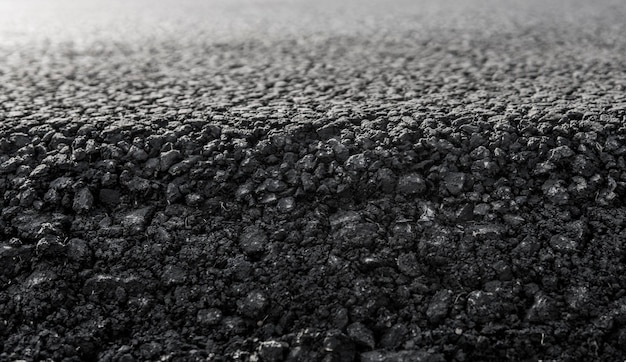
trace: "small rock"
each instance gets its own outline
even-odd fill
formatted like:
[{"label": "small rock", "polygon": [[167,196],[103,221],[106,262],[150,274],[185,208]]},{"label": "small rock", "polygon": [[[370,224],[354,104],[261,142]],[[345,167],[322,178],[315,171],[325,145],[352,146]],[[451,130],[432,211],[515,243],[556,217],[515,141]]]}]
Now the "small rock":
[{"label": "small rock", "polygon": [[47,176],[50,170],[50,166],[46,164],[40,164],[34,168],[31,172],[29,176],[31,178],[37,178]]},{"label": "small rock", "polygon": [[394,325],[386,331],[384,333],[381,338],[380,343],[380,347],[388,349],[395,349],[399,347],[404,342],[409,330],[407,328],[403,323],[399,323]]},{"label": "small rock", "polygon": [[403,176],[398,180],[397,191],[404,194],[420,194],[426,191],[426,184],[424,178],[420,175],[416,173],[412,173],[407,175]]},{"label": "small rock", "polygon": [[170,265],[165,266],[164,270],[161,276],[161,279],[166,286],[169,286],[183,284],[186,280],[186,273],[182,268],[172,264],[168,264]]},{"label": "small rock", "polygon": [[585,286],[577,286],[575,287],[571,287],[566,295],[566,301],[569,307],[577,312],[586,307],[591,299],[589,287]]},{"label": "small rock", "polygon": [[265,183],[265,189],[270,192],[281,192],[287,189],[288,185],[284,182],[279,180],[273,179],[268,179]]},{"label": "small rock", "polygon": [[288,343],[279,341],[272,340],[268,340],[260,343],[258,349],[258,354],[262,361],[273,362],[283,361],[285,353],[289,345]]},{"label": "small rock", "polygon": [[256,258],[260,256],[264,253],[268,239],[267,233],[261,229],[257,227],[250,227],[243,233],[239,239],[239,244],[244,253],[248,256]]},{"label": "small rock", "polygon": [[559,179],[548,179],[541,187],[544,194],[549,199],[554,203],[558,205],[562,205],[566,204],[569,200],[569,195],[566,188],[563,185],[564,181]]},{"label": "small rock", "polygon": [[60,238],[56,236],[51,235],[47,235],[39,240],[36,245],[36,251],[38,255],[45,256],[59,256],[63,254],[66,246],[62,244]]},{"label": "small rock", "polygon": [[526,316],[529,321],[534,322],[544,322],[551,319],[555,318],[558,311],[555,303],[553,299],[540,292],[535,295],[534,303],[527,312]]},{"label": "small rock", "polygon": [[356,352],[354,344],[349,337],[338,331],[334,330],[333,331],[329,331],[323,341],[323,348],[326,352],[330,352],[334,358],[330,360],[347,361],[353,361],[355,356]]},{"label": "small rock", "polygon": [[185,196],[185,201],[186,205],[194,207],[197,207],[201,205],[204,200],[204,199],[200,194],[194,193],[190,193]]},{"label": "small rock", "polygon": [[280,199],[277,204],[278,211],[282,213],[288,213],[294,210],[296,206],[295,199],[292,197],[287,197]]},{"label": "small rock", "polygon": [[572,161],[571,168],[574,173],[580,175],[584,177],[590,177],[596,172],[596,168],[591,160],[584,155],[580,154],[575,156],[574,160]]},{"label": "small rock", "polygon": [[371,330],[361,323],[359,322],[350,324],[347,328],[347,333],[349,337],[353,339],[356,343],[367,347],[371,349],[375,348],[375,343],[374,336]]},{"label": "small rock", "polygon": [[575,252],[578,248],[578,243],[573,239],[567,236],[559,234],[560,235],[555,235],[551,237],[550,241],[550,245],[554,251]]},{"label": "small rock", "polygon": [[181,193],[178,185],[174,183],[169,183],[166,188],[166,201],[170,204],[175,203],[181,199],[182,195]]},{"label": "small rock", "polygon": [[126,182],[122,183],[133,193],[145,193],[151,189],[150,181],[148,181],[148,180],[138,176],[135,176]]},{"label": "small rock", "polygon": [[91,257],[91,252],[89,248],[88,244],[85,240],[77,238],[73,238],[68,241],[67,246],[67,254],[70,259],[75,261],[80,262],[88,261]]},{"label": "small rock", "polygon": [[140,148],[135,145],[132,145],[129,150],[127,156],[128,156],[135,161],[142,162],[147,160],[148,159],[148,155],[144,150]]},{"label": "small rock", "polygon": [[419,275],[419,271],[420,271],[418,263],[416,254],[411,252],[409,253],[405,253],[398,256],[397,263],[398,269],[404,274],[408,276],[415,276]]},{"label": "small rock", "polygon": [[568,158],[574,155],[575,153],[567,146],[563,145],[550,150],[548,156],[548,160],[553,162],[557,162],[563,159]]},{"label": "small rock", "polygon": [[505,222],[507,224],[514,227],[517,227],[521,225],[525,222],[525,220],[522,216],[518,215],[510,214],[505,214],[504,216],[503,214],[503,219]]},{"label": "small rock", "polygon": [[87,187],[82,188],[75,194],[73,202],[73,210],[78,213],[83,213],[87,212],[92,209],[94,201],[94,197]]},{"label": "small rock", "polygon": [[160,160],[160,170],[163,172],[167,172],[170,168],[172,166],[182,159],[182,155],[180,151],[172,149],[166,152],[163,152],[160,157],[159,162]]},{"label": "small rock", "polygon": [[556,167],[556,165],[549,161],[545,161],[547,162],[538,163],[533,170],[533,174],[536,175],[542,175],[551,173]]},{"label": "small rock", "polygon": [[122,221],[122,225],[128,228],[132,229],[136,231],[143,231],[149,222],[153,209],[150,207],[144,207],[146,208],[137,209],[129,212],[123,217]]},{"label": "small rock", "polygon": [[495,308],[494,304],[496,301],[495,294],[491,292],[486,292],[477,290],[469,293],[467,300],[467,312],[470,318],[475,319],[480,322],[484,322],[488,321],[496,308]]},{"label": "small rock", "polygon": [[207,309],[202,309],[198,311],[196,320],[200,325],[209,326],[213,326],[218,324],[222,319],[223,314],[221,310],[217,308],[211,308]]},{"label": "small rock", "polygon": [[227,316],[222,319],[222,325],[225,330],[230,333],[234,335],[240,334],[246,331],[247,327],[244,319],[238,316]]},{"label": "small rock", "polygon": [[396,185],[396,177],[393,171],[388,168],[382,168],[377,171],[376,176],[379,184],[382,191],[387,194],[391,194],[394,192]]},{"label": "small rock", "polygon": [[426,315],[431,323],[440,323],[447,315],[452,301],[453,293],[451,290],[440,290],[433,296],[426,312]]},{"label": "small rock", "polygon": [[446,175],[443,180],[444,187],[449,191],[451,195],[457,196],[462,193],[465,186],[467,180],[467,176],[465,173],[455,172],[451,172]]},{"label": "small rock", "polygon": [[500,225],[494,224],[479,224],[471,227],[472,236],[474,237],[488,239],[492,239],[500,237],[504,229]]},{"label": "small rock", "polygon": [[368,166],[369,161],[368,160],[366,156],[362,153],[354,155],[353,155],[348,158],[345,162],[344,165],[347,169],[355,171],[361,171],[365,170]]},{"label": "small rock", "polygon": [[343,163],[349,158],[349,149],[339,141],[335,139],[332,139],[328,141],[331,145],[335,158],[338,162]]},{"label": "small rock", "polygon": [[458,209],[455,216],[457,222],[464,222],[471,221],[474,217],[474,205],[470,203],[466,203]]},{"label": "small rock", "polygon": [[269,301],[265,293],[258,291],[253,291],[248,293],[245,298],[237,302],[239,312],[245,316],[252,318],[256,318],[260,316],[269,305]]}]

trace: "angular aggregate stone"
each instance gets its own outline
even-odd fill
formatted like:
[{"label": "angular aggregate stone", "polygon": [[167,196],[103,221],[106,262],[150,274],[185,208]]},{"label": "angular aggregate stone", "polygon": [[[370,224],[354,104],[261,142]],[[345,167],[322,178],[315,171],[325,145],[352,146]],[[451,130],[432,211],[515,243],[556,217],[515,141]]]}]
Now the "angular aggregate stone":
[{"label": "angular aggregate stone", "polygon": [[196,320],[199,324],[209,326],[214,326],[219,324],[222,319],[223,315],[222,311],[217,308],[211,308],[207,309],[202,309],[198,311]]},{"label": "angular aggregate stone", "polygon": [[182,155],[180,151],[173,149],[168,151],[161,154],[159,159],[160,165],[160,169],[162,172],[166,172],[175,164],[182,159]]},{"label": "angular aggregate stone", "polygon": [[261,315],[269,305],[269,300],[266,294],[260,291],[252,291],[246,295],[243,299],[237,302],[238,311],[245,316],[252,318],[260,317]]},{"label": "angular aggregate stone", "polygon": [[258,349],[258,355],[263,361],[274,362],[282,361],[289,346],[289,344],[285,342],[273,340],[268,340],[260,343]]},{"label": "angular aggregate stone", "polygon": [[558,310],[554,300],[548,296],[540,292],[535,296],[534,301],[531,307],[527,310],[526,317],[529,321],[534,322],[544,322],[547,320],[551,320],[557,317]]},{"label": "angular aggregate stone", "polygon": [[87,212],[93,208],[94,198],[92,194],[89,189],[85,187],[77,191],[74,197],[73,204],[73,209],[78,213],[83,213]]},{"label": "angular aggregate stone", "polygon": [[444,176],[443,183],[445,189],[453,195],[459,195],[464,190],[465,184],[467,180],[467,176],[465,173],[455,172],[451,172]]},{"label": "angular aggregate stone", "polygon": [[433,296],[426,312],[426,315],[431,323],[439,323],[448,313],[453,296],[453,292],[450,290],[440,290]]},{"label": "angular aggregate stone", "polygon": [[263,230],[257,227],[253,226],[245,230],[239,239],[239,244],[243,252],[247,255],[251,257],[260,257],[265,252],[267,245],[269,239],[267,233]]},{"label": "angular aggregate stone", "polygon": [[467,312],[470,317],[478,321],[485,322],[489,320],[493,315],[495,310],[495,303],[497,303],[496,297],[494,293],[477,290],[469,293],[467,300]]},{"label": "angular aggregate stone", "polygon": [[426,183],[422,176],[413,172],[412,174],[404,175],[398,180],[397,191],[404,194],[420,194],[426,191]]},{"label": "angular aggregate stone", "polygon": [[143,208],[137,209],[129,212],[124,215],[122,219],[122,225],[126,227],[135,231],[143,231],[148,224],[153,213],[153,207],[145,207]]},{"label": "angular aggregate stone", "polygon": [[375,345],[375,341],[374,337],[373,332],[360,322],[357,322],[352,324],[348,325],[347,329],[347,333],[349,337],[353,339],[356,343],[367,347],[374,350]]}]

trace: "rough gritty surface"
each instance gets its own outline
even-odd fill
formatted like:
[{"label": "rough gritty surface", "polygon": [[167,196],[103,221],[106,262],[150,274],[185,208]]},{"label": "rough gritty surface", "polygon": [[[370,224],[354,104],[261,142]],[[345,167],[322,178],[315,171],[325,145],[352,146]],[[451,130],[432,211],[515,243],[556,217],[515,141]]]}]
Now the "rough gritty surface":
[{"label": "rough gritty surface", "polygon": [[9,1],[0,1],[0,153],[0,360],[108,361],[187,360],[297,361],[590,360],[617,361],[626,359],[626,68],[625,7],[621,1],[549,1],[341,2],[308,3],[279,1],[148,3]]}]

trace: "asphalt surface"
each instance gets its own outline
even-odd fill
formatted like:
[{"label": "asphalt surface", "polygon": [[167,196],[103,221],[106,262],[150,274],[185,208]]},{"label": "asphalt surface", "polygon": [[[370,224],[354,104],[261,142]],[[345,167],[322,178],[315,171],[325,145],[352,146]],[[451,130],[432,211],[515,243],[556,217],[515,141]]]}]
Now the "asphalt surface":
[{"label": "asphalt surface", "polygon": [[218,1],[19,1],[0,0],[0,328],[0,361],[103,361],[186,360],[297,361],[590,360],[619,361],[626,360],[626,143],[626,6],[620,1],[323,1],[319,2],[254,0]]}]

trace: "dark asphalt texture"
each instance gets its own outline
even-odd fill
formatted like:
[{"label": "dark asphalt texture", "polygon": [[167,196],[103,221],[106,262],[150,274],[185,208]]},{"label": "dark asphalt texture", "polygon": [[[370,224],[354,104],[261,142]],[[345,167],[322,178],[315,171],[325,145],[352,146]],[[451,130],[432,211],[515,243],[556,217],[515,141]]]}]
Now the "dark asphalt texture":
[{"label": "dark asphalt texture", "polygon": [[445,361],[626,361],[626,5],[621,1],[373,1],[278,1],[264,0],[206,1],[0,1],[0,361]]}]

